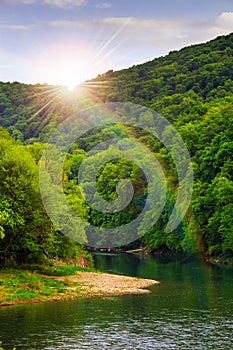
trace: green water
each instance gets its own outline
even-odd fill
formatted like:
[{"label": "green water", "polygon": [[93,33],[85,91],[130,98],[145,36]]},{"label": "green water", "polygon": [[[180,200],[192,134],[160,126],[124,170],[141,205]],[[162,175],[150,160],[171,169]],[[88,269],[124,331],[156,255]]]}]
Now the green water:
[{"label": "green water", "polygon": [[233,315],[233,271],[226,268],[220,268],[208,265],[197,259],[172,262],[160,261],[150,256],[144,256],[120,255],[96,255],[96,266],[101,270],[135,276],[151,278],[160,280],[160,285],[153,286],[149,295],[86,299],[66,302],[53,302],[30,305],[17,306],[0,309],[0,337],[4,342],[6,350],[16,346],[17,350],[30,349],[38,350],[69,349],[133,349],[229,349],[233,349]]}]

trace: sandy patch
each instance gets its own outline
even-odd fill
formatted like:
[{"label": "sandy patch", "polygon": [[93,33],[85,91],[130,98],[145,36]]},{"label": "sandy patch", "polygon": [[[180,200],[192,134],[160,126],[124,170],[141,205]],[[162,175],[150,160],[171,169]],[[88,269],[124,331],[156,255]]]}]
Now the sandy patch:
[{"label": "sandy patch", "polygon": [[98,296],[132,294],[146,294],[151,292],[147,288],[159,283],[159,282],[154,280],[130,277],[126,276],[109,274],[105,273],[85,272],[78,272],[78,274],[73,276],[65,277],[49,277],[61,281],[69,281],[75,285],[69,288],[72,289],[79,289],[80,293],[84,296]]}]

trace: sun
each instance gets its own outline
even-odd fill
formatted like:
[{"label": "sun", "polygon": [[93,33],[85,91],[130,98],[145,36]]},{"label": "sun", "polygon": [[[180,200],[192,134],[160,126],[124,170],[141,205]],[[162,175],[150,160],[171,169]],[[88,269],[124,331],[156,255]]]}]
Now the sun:
[{"label": "sun", "polygon": [[67,59],[60,60],[54,64],[54,65],[50,71],[48,78],[50,81],[57,85],[61,85],[66,87],[69,91],[71,91],[77,86],[81,84],[86,80],[88,79],[89,71],[88,73],[88,68],[85,63],[86,62],[77,62],[77,60],[70,59],[66,58]]},{"label": "sun", "polygon": [[41,56],[40,62],[38,64],[40,75],[40,80],[43,79],[43,82],[55,85],[60,85],[66,87],[70,92],[77,86],[82,84],[87,80],[92,78],[96,75],[93,71],[94,61],[93,62],[94,53],[89,50],[78,47],[73,45],[63,44],[65,43],[51,47],[44,53]]},{"label": "sun", "polygon": [[79,85],[81,84],[76,85],[78,84],[71,82],[69,82],[63,85],[64,86],[65,86],[69,92],[75,91],[73,90]]},{"label": "sun", "polygon": [[59,85],[65,86],[69,91],[71,91],[77,86],[83,83],[89,78],[90,71],[88,65],[84,60],[71,58],[66,57],[60,60],[58,60],[58,62],[54,64],[53,71],[52,70],[51,74],[53,77],[54,82]]},{"label": "sun", "polygon": [[[59,85],[66,87],[68,91],[72,91],[74,90],[76,86],[80,85],[85,79],[84,77],[82,78],[75,68],[71,68],[68,70],[64,68],[67,68],[63,66],[62,68],[58,68],[57,72],[56,84]],[[61,75],[61,70],[63,71]]]}]

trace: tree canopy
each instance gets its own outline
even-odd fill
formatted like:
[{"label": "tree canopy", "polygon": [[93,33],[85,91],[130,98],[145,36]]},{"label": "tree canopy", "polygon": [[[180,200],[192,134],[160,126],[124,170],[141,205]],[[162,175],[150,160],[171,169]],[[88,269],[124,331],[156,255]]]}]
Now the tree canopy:
[{"label": "tree canopy", "polygon": [[[81,163],[90,149],[106,140],[116,138],[123,141],[126,136],[141,142],[152,151],[162,166],[167,179],[168,189],[165,206],[160,218],[142,238],[138,227],[138,240],[130,246],[146,245],[149,252],[165,247],[173,251],[184,252],[200,251],[212,255],[233,255],[233,178],[232,142],[233,130],[233,33],[199,45],[194,45],[142,64],[118,71],[110,71],[87,82],[69,95],[64,88],[45,85],[29,85],[18,83],[0,83],[0,157],[0,239],[1,261],[34,259],[44,254],[51,256],[63,256],[75,251],[75,245],[55,228],[48,218],[41,201],[38,183],[38,167],[45,143],[58,124],[76,112],[99,103],[112,102],[130,102],[147,107],[161,114],[173,124],[182,137],[190,153],[194,170],[194,190],[191,204],[185,218],[176,230],[169,234],[165,234],[165,228],[176,199],[178,180],[174,162],[167,148],[147,131],[124,125],[110,124],[106,127],[93,129],[78,139],[71,147],[65,161],[63,184],[67,199],[74,210],[86,221],[103,228],[129,222],[142,210],[147,196],[147,186],[143,172],[134,164],[123,159],[108,162],[100,170],[97,177],[97,188],[102,197],[107,200],[113,200],[117,197],[116,184],[121,179],[127,178],[133,183],[135,194],[131,204],[127,209],[115,214],[101,213],[91,208],[82,197],[78,183],[78,174]],[[136,120],[152,128],[155,121],[152,113],[146,112]],[[89,158],[90,171],[96,155]],[[100,244],[105,238],[100,236],[99,240]],[[168,140],[170,135],[167,129]]]}]

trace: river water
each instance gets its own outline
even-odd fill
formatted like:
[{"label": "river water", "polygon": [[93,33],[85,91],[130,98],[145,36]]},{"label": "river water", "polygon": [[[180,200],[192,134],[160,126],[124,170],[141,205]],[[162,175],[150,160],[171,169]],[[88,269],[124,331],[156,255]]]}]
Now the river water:
[{"label": "river water", "polygon": [[218,349],[231,350],[233,346],[233,271],[225,267],[221,268],[206,264],[197,258],[183,261],[160,261],[156,258],[151,256],[140,256],[128,254],[95,255],[97,268],[105,271],[141,277],[157,279],[162,283],[151,287],[151,294],[138,296],[134,295],[115,297],[86,299],[64,302],[54,302],[8,307],[0,309],[0,340],[3,340],[5,350],[9,350],[16,346],[17,350],[28,349],[32,350],[101,349],[127,350],[160,349]]}]

